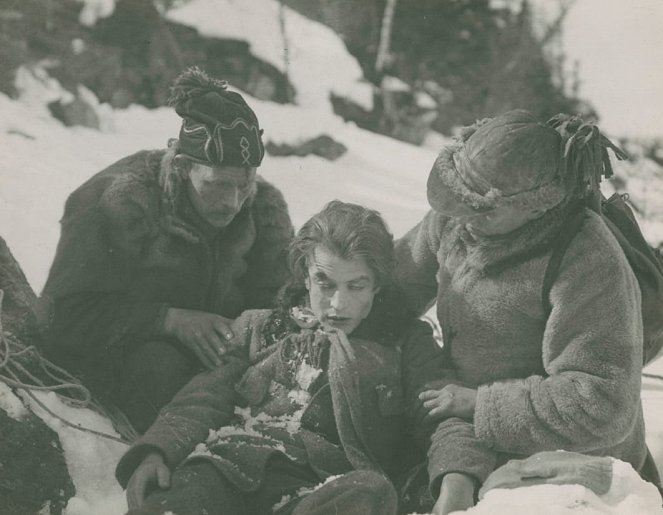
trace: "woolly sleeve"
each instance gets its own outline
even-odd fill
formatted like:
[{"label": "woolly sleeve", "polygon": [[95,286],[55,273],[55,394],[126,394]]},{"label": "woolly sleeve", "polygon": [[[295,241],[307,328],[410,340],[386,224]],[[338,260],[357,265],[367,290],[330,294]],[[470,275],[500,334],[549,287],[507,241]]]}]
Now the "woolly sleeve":
[{"label": "woolly sleeve", "polygon": [[418,315],[425,313],[434,303],[437,293],[437,283],[436,276],[438,269],[437,255],[440,243],[440,236],[447,219],[431,210],[427,214],[424,219],[396,242],[396,278],[405,295],[407,306]]},{"label": "woolly sleeve", "polygon": [[474,425],[470,422],[454,417],[445,420],[438,425],[432,436],[428,456],[429,489],[433,498],[437,498],[443,477],[450,473],[461,473],[473,478],[476,487],[480,487],[494,469],[497,463],[497,454],[484,443],[475,436]]},{"label": "woolly sleeve", "polygon": [[256,239],[247,257],[248,269],[242,281],[247,300],[246,308],[267,308],[273,305],[274,297],[289,275],[287,261],[287,249],[293,237],[294,232],[287,205],[281,192],[272,185],[258,177],[257,186],[258,190],[252,207],[252,211],[256,228]]},{"label": "woolly sleeve", "polygon": [[499,381],[479,387],[474,420],[476,434],[485,443],[496,450],[524,454],[559,449],[582,452],[615,446],[627,438],[639,418],[640,400],[640,378],[642,358],[642,325],[640,309],[640,294],[636,279],[617,243],[600,220],[589,219],[574,239],[564,257],[559,274],[550,291],[552,310],[545,326],[542,354],[546,375]]},{"label": "woolly sleeve", "polygon": [[494,468],[496,461],[496,454],[475,437],[473,424],[456,418],[447,419],[438,425],[424,424],[421,416],[422,404],[418,397],[419,393],[431,387],[440,388],[447,384],[457,383],[455,373],[449,365],[447,356],[434,339],[431,327],[424,322],[417,321],[402,348],[404,368],[403,377],[411,431],[416,443],[423,449],[427,450],[428,458],[429,485],[433,496],[437,497],[443,476],[451,472],[463,473],[473,478],[479,487]]},{"label": "woolly sleeve", "polygon": [[232,328],[236,338],[232,352],[227,356],[223,365],[212,370],[201,373],[196,376],[176,394],[172,401],[162,408],[156,420],[143,436],[139,438],[123,456],[116,467],[116,479],[125,488],[133,472],[147,455],[154,452],[160,453],[171,470],[184,460],[195,448],[199,443],[205,442],[210,430],[227,425],[233,416],[238,394],[235,387],[248,366],[248,350],[258,330],[255,322],[264,323],[264,318],[260,313],[246,312],[233,323]]}]

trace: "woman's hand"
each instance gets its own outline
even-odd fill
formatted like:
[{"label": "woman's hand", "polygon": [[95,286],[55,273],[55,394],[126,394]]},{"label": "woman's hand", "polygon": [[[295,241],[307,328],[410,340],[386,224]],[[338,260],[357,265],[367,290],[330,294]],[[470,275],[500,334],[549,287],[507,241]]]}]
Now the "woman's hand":
[{"label": "woman's hand", "polygon": [[127,485],[126,494],[129,509],[137,509],[143,504],[148,490],[156,486],[162,489],[166,489],[170,487],[170,470],[164,462],[163,457],[157,453],[149,453],[143,460],[133,473]]},{"label": "woman's hand", "polygon": [[432,515],[444,515],[456,511],[464,511],[474,505],[474,494],[475,486],[474,481],[471,477],[461,473],[448,473],[443,478],[438,499],[433,508]]},{"label": "woman's hand", "polygon": [[450,384],[438,390],[426,390],[419,394],[419,399],[423,402],[423,406],[427,413],[424,422],[439,422],[451,417],[456,417],[472,421],[474,416],[476,401],[476,390],[458,385]]}]

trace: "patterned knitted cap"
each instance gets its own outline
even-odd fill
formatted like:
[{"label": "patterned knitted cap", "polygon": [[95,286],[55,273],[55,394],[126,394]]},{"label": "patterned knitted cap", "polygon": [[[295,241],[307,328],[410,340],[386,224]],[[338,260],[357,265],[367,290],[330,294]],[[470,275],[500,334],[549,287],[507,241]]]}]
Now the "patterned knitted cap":
[{"label": "patterned knitted cap", "polygon": [[193,161],[209,166],[245,166],[258,167],[264,156],[264,149],[261,137],[262,132],[255,114],[240,94],[227,90],[227,83],[210,77],[196,66],[184,71],[176,80],[172,88],[169,103],[183,119],[179,137],[179,151]]}]

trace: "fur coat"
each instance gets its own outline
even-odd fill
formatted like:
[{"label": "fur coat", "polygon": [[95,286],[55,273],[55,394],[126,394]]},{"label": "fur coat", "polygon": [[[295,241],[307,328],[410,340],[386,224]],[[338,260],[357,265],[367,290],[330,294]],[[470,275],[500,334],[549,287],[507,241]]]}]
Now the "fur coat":
[{"label": "fur coat", "polygon": [[441,422],[434,437],[428,471],[433,479],[452,471],[466,472],[482,483],[494,467],[509,458],[527,456],[540,451],[562,449],[619,458],[640,469],[647,454],[640,394],[642,351],[642,328],[639,287],[636,279],[616,240],[596,213],[585,209],[585,221],[566,253],[550,293],[551,313],[546,316],[542,296],[542,285],[553,239],[565,225],[569,211],[554,209],[505,237],[477,239],[457,222],[430,211],[422,221],[397,242],[397,272],[410,306],[421,313],[436,301],[449,367],[439,373],[447,381],[478,389],[473,423],[454,418]]},{"label": "fur coat", "polygon": [[172,165],[174,147],[167,150],[142,151],[122,159],[91,178],[70,195],[65,206],[60,239],[43,295],[52,305],[52,318],[46,341],[46,353],[50,358],[75,370],[88,360],[92,367],[111,358],[119,359],[142,341],[159,336],[161,321],[168,307],[202,310],[234,318],[247,308],[268,307],[287,275],[286,249],[293,235],[293,229],[282,193],[258,176],[255,190],[231,223],[221,231],[215,230],[201,219],[190,204],[179,175]]}]

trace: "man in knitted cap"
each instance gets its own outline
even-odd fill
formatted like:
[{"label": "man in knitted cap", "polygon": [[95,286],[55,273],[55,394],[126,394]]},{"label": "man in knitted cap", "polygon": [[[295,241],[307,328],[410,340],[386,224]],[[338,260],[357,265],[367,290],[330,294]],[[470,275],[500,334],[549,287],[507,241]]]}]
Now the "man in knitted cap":
[{"label": "man in knitted cap", "polygon": [[[421,314],[437,302],[437,314],[450,367],[440,371],[441,380],[420,394],[422,423],[436,424],[428,470],[431,491],[437,500],[434,513],[446,513],[473,505],[477,490],[494,468],[515,457],[520,459],[541,451],[561,449],[620,458],[642,472],[647,453],[641,403],[639,397],[642,360],[642,322],[639,284],[619,245],[599,214],[585,206],[598,193],[598,178],[609,166],[606,149],[615,147],[591,124],[547,124],[538,122],[531,114],[517,109],[465,129],[456,143],[442,150],[429,175],[427,192],[432,211],[397,243],[397,272],[410,307]],[[582,223],[566,252],[547,299],[542,299],[543,280],[556,238],[579,216]]]},{"label": "man in knitted cap", "polygon": [[69,196],[65,208],[59,245],[43,294],[53,305],[44,351],[49,358],[76,373],[100,398],[118,406],[140,433],[149,427],[160,409],[198,370],[219,365],[232,334],[229,323],[245,309],[268,307],[286,275],[285,250],[294,232],[282,194],[255,173],[265,154],[257,118],[240,94],[226,90],[226,83],[209,77],[197,68],[189,68],[175,81],[170,102],[183,120],[178,140],[171,140],[166,150],[141,151],[118,161],[92,177]]}]

